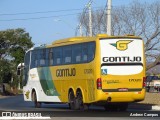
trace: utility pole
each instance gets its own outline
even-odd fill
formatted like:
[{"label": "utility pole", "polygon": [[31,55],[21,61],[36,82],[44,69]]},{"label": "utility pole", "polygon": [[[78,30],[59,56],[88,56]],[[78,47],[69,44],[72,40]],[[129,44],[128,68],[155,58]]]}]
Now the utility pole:
[{"label": "utility pole", "polygon": [[91,6],[92,2],[89,2],[88,6],[89,12],[89,36],[92,36],[92,13]]},{"label": "utility pole", "polygon": [[107,24],[106,23],[107,27],[106,25],[107,28],[107,34],[110,35],[111,35],[111,8],[112,0],[108,0],[107,5],[107,22],[106,20]]}]

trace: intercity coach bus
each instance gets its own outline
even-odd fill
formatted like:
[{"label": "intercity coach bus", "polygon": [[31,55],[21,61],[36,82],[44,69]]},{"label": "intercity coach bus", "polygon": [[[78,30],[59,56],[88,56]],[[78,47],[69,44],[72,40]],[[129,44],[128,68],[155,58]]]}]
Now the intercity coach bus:
[{"label": "intercity coach bus", "polygon": [[50,45],[45,45],[38,47],[34,47],[27,51],[25,55],[24,68],[23,90],[24,96],[24,101],[34,101],[36,107],[41,107],[41,103],[68,103],[71,109],[87,109],[89,105],[94,104],[102,105],[107,110],[113,109],[127,110],[128,103],[140,101],[144,100],[145,94],[145,65],[144,45],[143,40],[139,37],[130,35],[122,36],[108,36],[104,34],[100,34],[94,37],[76,37],[60,40],[55,41]]}]

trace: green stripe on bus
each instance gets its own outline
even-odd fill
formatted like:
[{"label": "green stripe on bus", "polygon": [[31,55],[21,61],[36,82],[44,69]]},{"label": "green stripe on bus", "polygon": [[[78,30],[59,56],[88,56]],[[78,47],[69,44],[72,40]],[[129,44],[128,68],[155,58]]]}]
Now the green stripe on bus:
[{"label": "green stripe on bus", "polygon": [[49,67],[42,67],[44,68],[40,67],[42,68],[38,68],[38,72],[41,85],[44,92],[47,96],[59,96],[58,92],[57,91],[53,82],[53,80],[51,76],[51,71],[50,73]]}]

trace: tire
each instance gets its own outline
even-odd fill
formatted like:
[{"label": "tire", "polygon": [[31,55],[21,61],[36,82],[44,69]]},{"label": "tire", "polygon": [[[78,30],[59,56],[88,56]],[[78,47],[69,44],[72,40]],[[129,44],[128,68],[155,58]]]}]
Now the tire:
[{"label": "tire", "polygon": [[37,101],[37,97],[36,92],[33,92],[32,95],[35,107],[36,108],[40,108],[41,106],[41,102],[39,102]]},{"label": "tire", "polygon": [[88,104],[84,104],[83,101],[83,96],[81,90],[78,90],[77,93],[77,97],[76,97],[78,102],[76,103],[77,105],[77,109],[84,110],[88,110],[89,109],[89,105]]},{"label": "tire", "polygon": [[75,101],[74,103],[75,99],[74,101],[75,97],[73,91],[70,91],[68,95],[68,103],[71,110],[74,110],[75,108]]},{"label": "tire", "polygon": [[87,104],[83,104],[83,100],[82,93],[81,91],[77,91],[76,96],[75,98],[73,91],[70,91],[68,96],[69,104],[70,109],[75,110],[88,110],[88,106],[89,107]]}]

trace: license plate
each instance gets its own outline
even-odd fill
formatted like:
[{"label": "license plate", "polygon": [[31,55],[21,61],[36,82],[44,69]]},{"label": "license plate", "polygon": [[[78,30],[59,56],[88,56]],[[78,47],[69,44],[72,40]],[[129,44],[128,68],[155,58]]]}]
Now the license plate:
[{"label": "license plate", "polygon": [[119,88],[118,91],[123,92],[129,91],[128,90],[128,88]]}]

